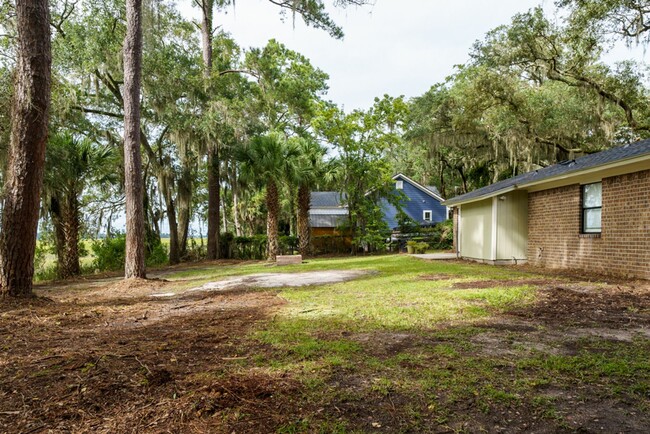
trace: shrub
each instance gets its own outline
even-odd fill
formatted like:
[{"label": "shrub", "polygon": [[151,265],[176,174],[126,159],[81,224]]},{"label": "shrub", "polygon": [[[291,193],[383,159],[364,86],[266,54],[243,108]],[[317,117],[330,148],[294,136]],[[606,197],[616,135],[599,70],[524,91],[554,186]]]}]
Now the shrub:
[{"label": "shrub", "polygon": [[448,250],[452,248],[453,244],[453,222],[451,219],[443,222],[438,223],[432,228],[432,232],[430,238],[430,243],[432,248],[439,250]]},{"label": "shrub", "polygon": [[298,238],[294,236],[279,236],[279,245],[281,254],[293,254],[293,250],[297,250],[298,242]]},{"label": "shrub", "polygon": [[162,243],[159,242],[151,247],[151,250],[146,253],[146,266],[149,267],[161,265],[165,264],[169,261],[167,249]]},{"label": "shrub", "polygon": [[50,248],[46,241],[39,240],[36,244],[34,259],[34,265],[35,275],[37,276],[45,270],[46,259],[46,255],[50,252]]},{"label": "shrub", "polygon": [[[124,234],[119,234],[114,237],[93,241],[91,248],[95,257],[92,267],[96,270],[103,271],[110,271],[121,270],[124,268],[125,256],[125,246],[126,242]],[[146,266],[155,266],[165,264],[168,260],[168,255],[166,247],[159,242],[149,246],[145,254]]]},{"label": "shrub", "polygon": [[417,233],[420,229],[420,225],[413,219],[401,210],[396,214],[397,224],[397,230],[402,234],[406,234]]},{"label": "shrub", "polygon": [[188,237],[186,253],[182,260],[194,261],[206,258],[207,254],[207,249],[203,241],[203,238],[199,238],[200,242],[201,243],[197,242],[197,238],[194,236],[194,232],[192,230],[192,236]]},{"label": "shrub", "polygon": [[428,251],[429,245],[429,244],[425,242],[417,242],[414,247],[416,253],[425,253],[427,249]]},{"label": "shrub", "polygon": [[93,268],[100,271],[118,270],[123,269],[125,260],[125,234],[118,234],[117,236],[100,240],[93,241],[91,248],[95,257],[93,264]]}]

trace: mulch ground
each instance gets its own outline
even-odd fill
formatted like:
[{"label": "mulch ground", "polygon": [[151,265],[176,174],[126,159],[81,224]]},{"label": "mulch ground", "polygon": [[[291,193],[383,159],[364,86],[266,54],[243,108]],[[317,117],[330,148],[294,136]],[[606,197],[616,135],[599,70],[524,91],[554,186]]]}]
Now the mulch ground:
[{"label": "mulch ground", "polygon": [[[242,374],[238,368],[238,361],[262,355],[269,350],[261,345],[250,346],[250,341],[242,338],[284,303],[274,292],[235,290],[224,293],[195,293],[190,296],[162,300],[127,294],[160,290],[161,281],[119,283],[92,290],[92,295],[63,293],[58,296],[66,301],[42,299],[5,304],[0,307],[0,333],[2,337],[0,365],[0,432],[12,433],[53,432],[250,432],[279,423],[291,400],[277,398],[291,393],[297,385],[290,379],[271,376],[263,371]],[[235,421],[224,421],[215,416],[222,409],[240,409],[242,415]]]}]

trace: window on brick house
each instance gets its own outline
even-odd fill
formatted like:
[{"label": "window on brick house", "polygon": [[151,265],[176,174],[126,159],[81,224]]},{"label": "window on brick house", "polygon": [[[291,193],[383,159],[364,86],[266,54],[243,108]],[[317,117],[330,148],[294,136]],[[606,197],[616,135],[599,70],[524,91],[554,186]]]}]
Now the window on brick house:
[{"label": "window on brick house", "polygon": [[602,195],[602,182],[587,184],[582,186],[582,233],[601,233],[601,227]]}]

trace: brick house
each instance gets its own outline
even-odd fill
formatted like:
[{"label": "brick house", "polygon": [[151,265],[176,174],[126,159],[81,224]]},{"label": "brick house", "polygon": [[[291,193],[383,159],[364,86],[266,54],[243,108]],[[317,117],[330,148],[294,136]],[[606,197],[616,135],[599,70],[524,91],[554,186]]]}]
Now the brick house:
[{"label": "brick house", "polygon": [[518,263],[526,261],[534,265],[552,268],[568,268],[617,275],[650,279],[650,139],[578,158],[517,176],[453,198],[442,203],[454,209],[454,248],[460,257],[488,263]]}]

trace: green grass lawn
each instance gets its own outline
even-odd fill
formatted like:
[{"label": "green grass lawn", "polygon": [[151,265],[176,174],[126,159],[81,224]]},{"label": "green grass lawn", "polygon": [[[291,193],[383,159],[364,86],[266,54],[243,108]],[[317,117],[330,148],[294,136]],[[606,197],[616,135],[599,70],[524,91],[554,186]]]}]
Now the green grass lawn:
[{"label": "green grass lawn", "polygon": [[[262,369],[273,375],[289,375],[298,379],[303,386],[298,399],[305,408],[329,410],[304,415],[283,427],[281,432],[357,432],[390,426],[389,432],[428,432],[433,424],[455,431],[476,432],[501,423],[516,430],[549,426],[556,430],[574,430],[571,412],[581,411],[598,419],[599,402],[625,402],[623,413],[649,411],[650,377],[649,340],[638,337],[626,342],[579,335],[563,337],[570,325],[558,324],[557,329],[534,319],[512,327],[507,312],[536,304],[541,276],[523,272],[513,267],[498,267],[455,261],[424,261],[401,255],[336,259],[316,259],[299,266],[273,267],[260,263],[188,270],[165,276],[183,285],[194,285],[228,276],[265,272],[352,269],[370,270],[372,274],[357,280],[330,285],[280,289],[278,295],[288,302],[269,322],[249,335],[251,345],[266,345],[273,350],[238,363],[238,370]],[[352,414],[336,418],[334,408],[353,408]]]}]

